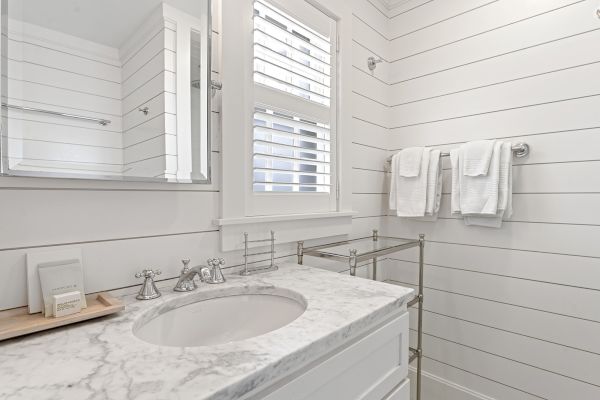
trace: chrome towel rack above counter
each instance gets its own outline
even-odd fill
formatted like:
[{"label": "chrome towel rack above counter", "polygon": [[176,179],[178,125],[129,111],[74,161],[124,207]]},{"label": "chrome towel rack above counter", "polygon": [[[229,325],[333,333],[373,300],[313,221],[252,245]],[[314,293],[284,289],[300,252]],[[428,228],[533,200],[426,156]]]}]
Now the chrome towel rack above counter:
[{"label": "chrome towel rack above counter", "polygon": [[[528,156],[530,152],[530,146],[526,143],[522,142],[520,143],[516,143],[516,144],[512,146],[512,150],[515,157],[518,158],[522,158]],[[440,157],[446,157],[450,156],[450,152],[442,152]],[[386,164],[391,164],[392,158],[392,156],[389,156],[386,160]]]},{"label": "chrome towel rack above counter", "polygon": [[84,120],[97,123],[103,126],[110,125],[111,121],[106,119],[102,119],[72,114],[53,111],[23,106],[20,106],[3,103],[2,106],[8,108],[13,109],[30,112],[42,113],[47,114],[69,118],[73,119]]}]

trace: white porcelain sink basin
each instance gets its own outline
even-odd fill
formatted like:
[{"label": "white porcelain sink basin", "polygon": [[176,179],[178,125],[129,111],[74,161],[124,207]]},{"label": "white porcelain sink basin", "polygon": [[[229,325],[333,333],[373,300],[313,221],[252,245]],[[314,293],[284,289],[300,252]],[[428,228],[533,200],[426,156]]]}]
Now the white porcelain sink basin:
[{"label": "white porcelain sink basin", "polygon": [[164,312],[135,328],[134,333],[137,337],[147,342],[158,345],[183,347],[208,346],[242,340],[261,335],[280,328],[290,323],[302,315],[306,308],[305,304],[299,300],[279,294],[262,294],[234,294],[221,297],[205,299],[181,306]]}]

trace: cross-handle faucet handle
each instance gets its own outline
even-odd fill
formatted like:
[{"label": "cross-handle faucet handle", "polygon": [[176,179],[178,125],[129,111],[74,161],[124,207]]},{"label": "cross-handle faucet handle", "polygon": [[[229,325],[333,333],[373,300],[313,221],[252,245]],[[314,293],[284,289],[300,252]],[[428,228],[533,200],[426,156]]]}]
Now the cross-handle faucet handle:
[{"label": "cross-handle faucet handle", "polygon": [[211,267],[219,267],[225,265],[225,260],[222,258],[211,258],[207,260],[207,265]]},{"label": "cross-handle faucet handle", "polygon": [[189,271],[190,269],[189,264],[191,260],[189,259],[182,259],[181,261],[183,265],[183,268],[182,273],[185,273]]},{"label": "cross-handle faucet handle", "polygon": [[153,279],[156,276],[161,275],[161,270],[157,269],[155,270],[149,269],[145,269],[140,272],[136,273],[135,276],[137,278],[149,278]]},{"label": "cross-handle faucet handle", "polygon": [[210,284],[215,284],[224,283],[225,279],[223,275],[221,270],[221,266],[225,265],[225,260],[222,258],[211,258],[207,260],[207,265],[209,266],[210,274],[210,279],[205,281]]},{"label": "cross-handle faucet handle", "polygon": [[163,273],[159,270],[145,269],[144,270],[135,274],[135,278],[144,278],[144,281],[140,290],[136,298],[140,300],[148,300],[156,298],[161,296],[153,280],[154,277]]}]

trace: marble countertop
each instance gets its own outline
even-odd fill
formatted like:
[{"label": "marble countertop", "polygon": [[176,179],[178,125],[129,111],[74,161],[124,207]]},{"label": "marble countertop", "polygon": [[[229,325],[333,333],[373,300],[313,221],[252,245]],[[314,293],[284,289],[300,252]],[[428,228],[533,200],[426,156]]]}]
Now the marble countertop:
[{"label": "marble countertop", "polygon": [[[411,297],[412,289],[361,279],[296,264],[283,264],[278,271],[246,277],[230,275],[225,285],[201,285],[198,290],[188,293],[171,292],[172,283],[162,289],[163,297],[149,301],[136,301],[134,295],[125,296],[126,310],[116,315],[0,343],[0,399],[61,399],[185,399],[228,400],[235,399],[266,383],[285,376],[339,346],[347,339],[398,311]],[[165,309],[207,298],[218,297],[221,292],[264,293],[274,288],[296,292],[306,301],[307,309],[301,316],[285,327],[254,338],[207,347],[168,347],[151,345],[133,335],[133,326]]]}]

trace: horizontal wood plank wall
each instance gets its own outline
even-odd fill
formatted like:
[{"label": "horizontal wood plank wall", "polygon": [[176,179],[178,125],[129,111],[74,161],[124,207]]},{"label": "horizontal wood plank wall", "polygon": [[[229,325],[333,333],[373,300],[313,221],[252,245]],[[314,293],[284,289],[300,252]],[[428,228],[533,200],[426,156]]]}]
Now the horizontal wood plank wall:
[{"label": "horizontal wood plank wall", "polygon": [[102,126],[97,123],[32,112],[8,109],[7,117],[3,122],[8,128],[11,167],[22,171],[41,170],[48,172],[75,172],[91,174],[120,173],[122,168],[121,121],[120,64],[117,50],[45,28],[9,19],[8,34],[8,97],[6,101],[10,104],[110,120],[110,125]]},{"label": "horizontal wood plank wall", "polygon": [[[352,84],[353,124],[352,128],[353,144],[351,157],[353,170],[352,188],[353,196],[353,210],[358,213],[353,218],[356,236],[369,236],[373,229],[381,229],[386,213],[382,203],[387,188],[383,163],[388,153],[388,111],[387,68],[381,67],[372,73],[367,67],[367,57],[372,56],[382,56],[388,52],[388,17],[367,0],[355,0],[354,4],[352,25],[353,37],[353,67]],[[362,275],[367,276],[371,273],[368,265]],[[348,266],[343,266],[345,271]]]},{"label": "horizontal wood plank wall", "polygon": [[[172,178],[177,168],[176,81],[176,25],[164,20],[160,14],[157,18],[151,18],[150,23],[157,26],[148,27],[147,24],[142,25],[123,48],[128,49],[121,54],[122,70],[122,108],[124,128],[123,135],[124,175],[135,176],[145,176],[161,178]],[[146,113],[140,111],[147,109]]]},{"label": "horizontal wood plank wall", "polygon": [[[577,398],[583,400],[600,399],[600,253],[597,243],[600,238],[599,200],[600,132],[600,86],[597,78],[600,71],[600,55],[595,49],[600,38],[600,21],[595,16],[597,1],[552,0],[527,2],[512,0],[409,1],[397,12],[388,13],[390,24],[388,35],[387,77],[381,77],[388,90],[389,150],[395,151],[410,146],[429,146],[446,150],[473,139],[503,138],[515,141],[525,140],[533,146],[530,158],[516,160],[514,168],[514,215],[498,230],[465,226],[462,220],[449,214],[450,172],[448,161],[444,159],[444,196],[440,219],[435,223],[408,221],[389,216],[385,227],[390,235],[413,236],[421,232],[427,235],[425,283],[425,370],[433,376],[497,400]],[[398,253],[384,263],[388,280],[413,287],[417,284],[417,254]],[[378,201],[386,210],[385,193]],[[445,399],[442,394],[425,400]],[[373,203],[365,203],[364,209],[376,207]],[[411,309],[413,327],[417,320]]]},{"label": "horizontal wood plank wall", "polygon": [[[67,248],[81,248],[83,252],[87,290],[93,292],[137,285],[140,281],[134,277],[135,272],[146,267],[162,268],[161,280],[177,277],[181,269],[180,259],[190,257],[194,263],[203,263],[208,257],[223,256],[233,270],[242,263],[240,252],[219,254],[219,230],[211,223],[220,214],[220,93],[213,99],[212,185],[187,185],[43,179],[0,178],[0,197],[3,205],[0,209],[0,220],[6,229],[0,229],[0,272],[5,279],[0,280],[0,310],[22,306],[27,304],[25,266],[26,254],[30,252],[49,251]],[[353,222],[353,236],[370,235],[371,229],[380,228],[386,220],[381,208],[373,208],[371,200],[380,201],[385,188],[385,174],[381,165],[387,153],[387,129],[382,128],[383,121],[355,119],[352,160],[353,164],[354,206],[358,213]],[[213,79],[219,80],[220,58],[220,1],[213,1]],[[376,24],[382,22],[379,16],[368,9],[366,0],[356,3],[357,15]],[[294,260],[294,245],[282,245],[277,248],[279,260]],[[337,272],[348,273],[347,266],[339,263],[329,268]],[[373,78],[361,72],[364,76],[353,84],[360,87]],[[356,68],[366,69],[365,58],[355,64]],[[368,275],[368,262],[360,270],[360,274]],[[375,47],[377,43],[363,43],[367,48]],[[381,111],[382,105],[372,106]],[[363,48],[355,43],[355,49]]]}]

